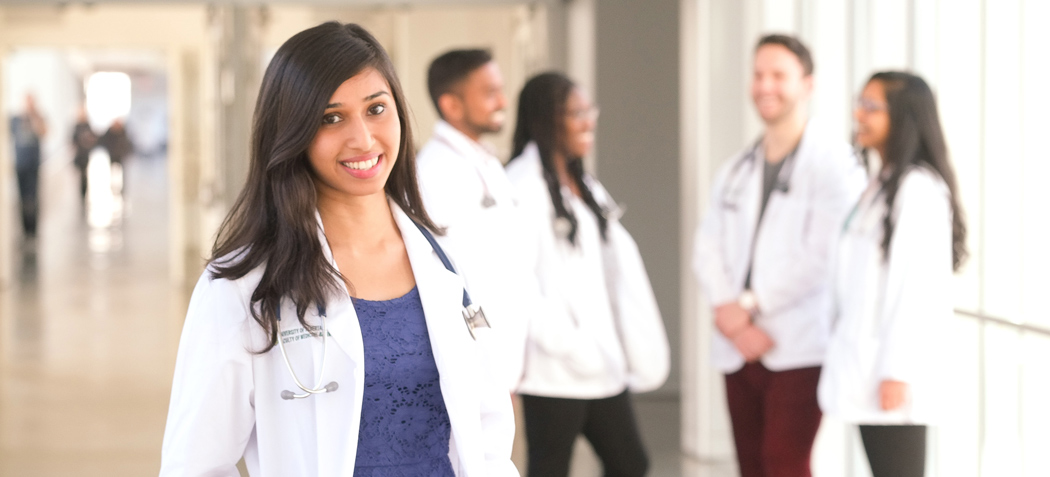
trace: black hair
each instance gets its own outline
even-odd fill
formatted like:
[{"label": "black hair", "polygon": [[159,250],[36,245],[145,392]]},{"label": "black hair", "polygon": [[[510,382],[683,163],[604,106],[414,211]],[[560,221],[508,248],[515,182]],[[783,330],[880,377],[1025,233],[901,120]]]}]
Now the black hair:
[{"label": "black hair", "polygon": [[521,154],[529,142],[535,142],[539,151],[544,177],[557,218],[566,219],[570,225],[568,240],[575,245],[578,222],[576,217],[566,205],[561,192],[561,186],[554,163],[554,154],[559,153],[564,156],[569,171],[587,206],[595,215],[598,221],[602,239],[606,239],[608,222],[605,209],[597,203],[593,194],[585,179],[586,174],[582,158],[570,156],[564,144],[564,134],[567,98],[577,87],[573,81],[561,73],[547,72],[533,77],[523,87],[518,102],[519,106],[513,142],[512,161]]},{"label": "black hair", "polygon": [[781,34],[769,34],[760,39],[755,48],[756,53],[762,46],[773,45],[783,46],[796,56],[803,67],[804,72],[804,76],[811,76],[814,71],[814,63],[809,49],[797,38],[793,36]]},{"label": "black hair", "polygon": [[428,90],[433,103],[440,117],[445,118],[439,106],[439,100],[441,96],[449,92],[474,71],[494,60],[489,50],[479,49],[460,49],[446,52],[432,61],[428,69],[427,80]]},{"label": "black hair", "polygon": [[892,219],[894,204],[902,179],[907,172],[916,166],[925,166],[939,175],[945,182],[949,190],[952,219],[952,250],[953,270],[958,271],[968,256],[966,245],[967,228],[963,210],[958,198],[956,175],[949,158],[933,92],[921,77],[905,72],[889,71],[876,73],[869,79],[868,83],[878,81],[884,88],[890,121],[888,135],[883,149],[885,153],[884,163],[891,166],[889,174],[881,178],[883,191],[886,195],[887,211],[883,221],[884,232],[881,246],[884,258],[888,260],[895,225]]},{"label": "black hair", "polygon": [[305,326],[305,313],[310,305],[324,306],[327,296],[338,288],[339,273],[324,255],[315,217],[317,198],[314,174],[309,164],[308,149],[321,126],[326,107],[332,95],[342,83],[369,68],[375,68],[389,84],[401,126],[400,149],[384,188],[387,195],[414,220],[434,231],[439,232],[424,209],[416,178],[413,138],[404,95],[390,58],[375,38],[358,25],[328,22],[295,34],[280,47],[266,69],[257,101],[253,120],[249,169],[246,184],[220,228],[212,252],[211,265],[213,278],[239,279],[259,266],[264,266],[262,277],[251,297],[251,315],[267,333],[270,341],[260,353],[272,350],[279,330],[276,314],[282,298],[290,298],[295,305],[299,321]]}]

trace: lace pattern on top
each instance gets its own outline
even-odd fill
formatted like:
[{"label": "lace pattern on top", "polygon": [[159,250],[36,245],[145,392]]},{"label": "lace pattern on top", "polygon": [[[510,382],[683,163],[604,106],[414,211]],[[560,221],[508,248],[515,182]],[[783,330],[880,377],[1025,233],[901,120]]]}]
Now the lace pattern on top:
[{"label": "lace pattern on top", "polygon": [[365,386],[354,477],[454,477],[449,456],[450,422],[440,389],[439,376],[432,350],[418,289],[414,287],[408,294],[392,300],[380,301],[353,299],[363,336],[365,363]]}]

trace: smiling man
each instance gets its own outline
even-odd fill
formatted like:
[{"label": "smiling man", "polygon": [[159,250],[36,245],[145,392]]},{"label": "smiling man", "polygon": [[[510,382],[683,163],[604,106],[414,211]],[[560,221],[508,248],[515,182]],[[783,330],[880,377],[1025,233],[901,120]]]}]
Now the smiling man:
[{"label": "smiling man", "polygon": [[807,104],[813,90],[813,63],[809,51],[797,38],[781,35],[763,36],[755,50],[751,94],[757,112],[765,126],[761,137],[727,162],[715,179],[709,209],[697,233],[694,268],[715,316],[716,332],[712,343],[714,364],[724,375],[741,477],[805,477],[810,475],[810,451],[821,419],[815,393],[829,335],[830,300],[829,267],[844,218],[865,185],[864,174],[848,143],[821,132],[808,115]]}]

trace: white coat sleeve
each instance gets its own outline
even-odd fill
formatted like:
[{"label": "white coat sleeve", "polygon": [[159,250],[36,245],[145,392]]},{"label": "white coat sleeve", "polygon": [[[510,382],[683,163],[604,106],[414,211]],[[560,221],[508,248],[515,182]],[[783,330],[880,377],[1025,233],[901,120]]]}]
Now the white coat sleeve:
[{"label": "white coat sleeve", "polygon": [[828,286],[831,267],[835,250],[846,216],[863,192],[866,182],[864,170],[856,161],[848,147],[843,146],[843,150],[816,164],[810,195],[805,199],[802,246],[789,256],[777,257],[776,263],[763,263],[762,277],[776,277],[769,281],[758,276],[753,282],[755,295],[760,309],[764,315],[773,316]]},{"label": "white coat sleeve", "polygon": [[439,226],[455,229],[463,219],[460,211],[474,208],[464,206],[471,201],[480,200],[477,196],[460,185],[463,177],[472,177],[476,172],[469,168],[463,166],[457,161],[452,160],[441,162],[438,155],[425,162],[420,162],[417,166],[417,179],[419,183],[420,191],[427,213],[434,223]]},{"label": "white coat sleeve", "polygon": [[737,300],[737,296],[725,258],[725,254],[722,248],[723,227],[725,226],[721,201],[729,169],[728,165],[719,172],[714,182],[706,213],[697,230],[694,241],[693,270],[711,306],[714,307]]},{"label": "white coat sleeve", "polygon": [[241,459],[254,428],[252,356],[247,346],[248,337],[247,326],[252,323],[235,282],[222,279],[211,279],[209,271],[205,271],[195,287],[187,314],[177,356],[170,404],[162,448],[161,476],[240,476],[235,464]]},{"label": "white coat sleeve", "polygon": [[938,353],[928,345],[944,333],[937,328],[940,317],[951,315],[952,243],[952,215],[946,188],[927,171],[911,171],[902,181],[895,203],[897,214],[894,233],[891,241],[886,280],[886,287],[879,323],[879,351],[876,364],[876,375],[882,380],[893,380],[912,383],[928,366],[932,353]]}]

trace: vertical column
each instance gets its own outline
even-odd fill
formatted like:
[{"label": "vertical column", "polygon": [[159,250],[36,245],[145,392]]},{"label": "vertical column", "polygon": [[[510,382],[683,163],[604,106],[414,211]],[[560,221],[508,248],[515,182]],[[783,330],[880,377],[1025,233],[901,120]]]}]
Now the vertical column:
[{"label": "vertical column", "polygon": [[255,100],[260,86],[261,32],[264,17],[262,7],[240,6],[216,7],[215,23],[218,29],[219,92],[220,98],[218,122],[221,132],[218,143],[219,156],[218,160],[222,189],[219,195],[228,208],[235,200],[247,176],[250,148],[250,129]]},{"label": "vertical column", "polygon": [[680,0],[680,7],[680,148],[680,252],[682,265],[679,273],[681,284],[681,430],[682,452],[693,459],[708,461],[725,461],[733,459],[733,452],[721,376],[710,364],[712,321],[709,305],[703,299],[691,265],[695,232],[708,203],[711,183],[717,166],[723,158],[713,156],[714,124],[722,121],[714,121],[712,86],[715,76],[714,58],[719,55],[713,47],[717,35],[712,30],[721,19],[714,16],[716,0]]},{"label": "vertical column", "polygon": [[680,255],[682,380],[681,393],[683,453],[691,458],[708,462],[731,461],[734,457],[731,431],[725,399],[724,383],[721,373],[710,365],[711,339],[714,332],[713,317],[692,272],[691,262],[696,228],[709,206],[711,185],[715,173],[725,160],[745,145],[759,130],[746,89],[751,68],[752,49],[761,29],[761,4],[756,0],[680,0],[680,79],[681,105],[679,182],[681,187]]},{"label": "vertical column", "polygon": [[[15,220],[12,213],[16,204],[9,199],[15,195],[9,186],[13,181],[14,160],[11,145],[7,111],[4,101],[6,84],[5,79],[6,75],[5,66],[8,49],[2,38],[3,34],[0,30],[0,122],[4,123],[0,127],[0,231],[0,286],[1,291],[14,280],[14,240]],[[0,23],[4,22],[3,13],[3,8],[0,8]]]}]

